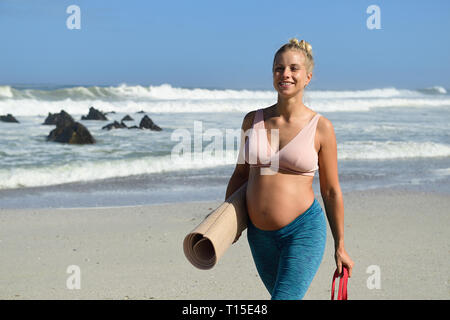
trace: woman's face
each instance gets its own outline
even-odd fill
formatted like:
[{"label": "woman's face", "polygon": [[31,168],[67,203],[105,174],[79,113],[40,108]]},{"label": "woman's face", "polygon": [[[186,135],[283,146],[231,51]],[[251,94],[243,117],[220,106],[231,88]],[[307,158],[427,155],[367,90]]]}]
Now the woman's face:
[{"label": "woman's face", "polygon": [[294,96],[301,92],[310,81],[313,73],[307,73],[305,66],[305,56],[302,51],[292,50],[288,50],[283,52],[276,57],[273,68],[273,85],[275,89],[281,96],[288,97]]}]

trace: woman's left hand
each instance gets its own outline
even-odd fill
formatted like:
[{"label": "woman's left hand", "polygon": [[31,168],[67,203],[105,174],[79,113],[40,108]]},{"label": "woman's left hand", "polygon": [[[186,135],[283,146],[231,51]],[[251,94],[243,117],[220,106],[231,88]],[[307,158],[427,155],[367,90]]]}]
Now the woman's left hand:
[{"label": "woman's left hand", "polygon": [[342,266],[346,267],[348,271],[348,272],[350,278],[352,274],[352,269],[354,265],[354,263],[346,251],[345,248],[341,247],[343,248],[337,248],[335,252],[335,258],[336,264],[339,274],[343,273],[342,272]]}]

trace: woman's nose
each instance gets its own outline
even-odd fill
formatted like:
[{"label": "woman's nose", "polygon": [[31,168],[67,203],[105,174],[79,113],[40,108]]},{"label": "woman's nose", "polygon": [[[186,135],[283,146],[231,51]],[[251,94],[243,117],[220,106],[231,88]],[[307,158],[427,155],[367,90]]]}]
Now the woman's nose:
[{"label": "woman's nose", "polygon": [[286,67],[286,69],[285,67],[282,73],[282,77],[285,78],[289,77],[291,74],[290,69]]}]

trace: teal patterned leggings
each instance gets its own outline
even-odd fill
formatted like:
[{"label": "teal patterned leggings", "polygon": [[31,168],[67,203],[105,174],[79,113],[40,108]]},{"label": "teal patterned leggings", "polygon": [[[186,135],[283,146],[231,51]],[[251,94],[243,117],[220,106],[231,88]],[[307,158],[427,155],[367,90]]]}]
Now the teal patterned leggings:
[{"label": "teal patterned leggings", "polygon": [[249,218],[248,222],[247,237],[257,270],[265,286],[271,295],[272,300],[297,300],[302,299],[311,283],[319,267],[323,257],[326,241],[326,221],[324,213],[318,201],[315,198],[313,204],[302,214],[289,224],[278,230],[261,230],[254,226]]}]

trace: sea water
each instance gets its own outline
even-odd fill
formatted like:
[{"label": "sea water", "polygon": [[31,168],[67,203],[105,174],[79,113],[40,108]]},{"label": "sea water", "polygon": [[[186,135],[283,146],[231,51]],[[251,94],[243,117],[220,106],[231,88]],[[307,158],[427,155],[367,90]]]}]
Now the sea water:
[{"label": "sea water", "polygon": [[[276,102],[276,92],[272,90],[240,90],[175,88],[168,84],[156,86],[133,86],[124,84],[111,87],[89,86],[60,87],[50,86],[0,86],[0,115],[13,114],[20,123],[0,123],[0,208],[72,207],[138,205],[184,201],[223,200],[228,182],[236,164],[240,140],[227,141],[227,134],[240,129],[243,118],[247,112],[272,105]],[[333,124],[337,141],[339,180],[343,191],[368,190],[385,187],[446,193],[450,193],[450,95],[447,89],[438,86],[416,90],[392,88],[384,88],[365,90],[310,90],[305,92],[304,104],[329,119]],[[57,113],[64,109],[77,121],[86,126],[97,141],[92,145],[71,145],[45,141],[54,126],[42,125],[49,113]],[[126,122],[127,126],[137,125],[146,113],[163,131],[128,129],[102,130],[103,126],[116,120],[120,121],[128,113],[135,121]],[[87,114],[91,106],[107,113],[108,121],[79,120]],[[182,146],[191,149],[190,157],[176,158],[176,152]],[[319,175],[316,171],[313,186],[315,193],[320,195]],[[191,140],[182,140],[183,135]]]}]

